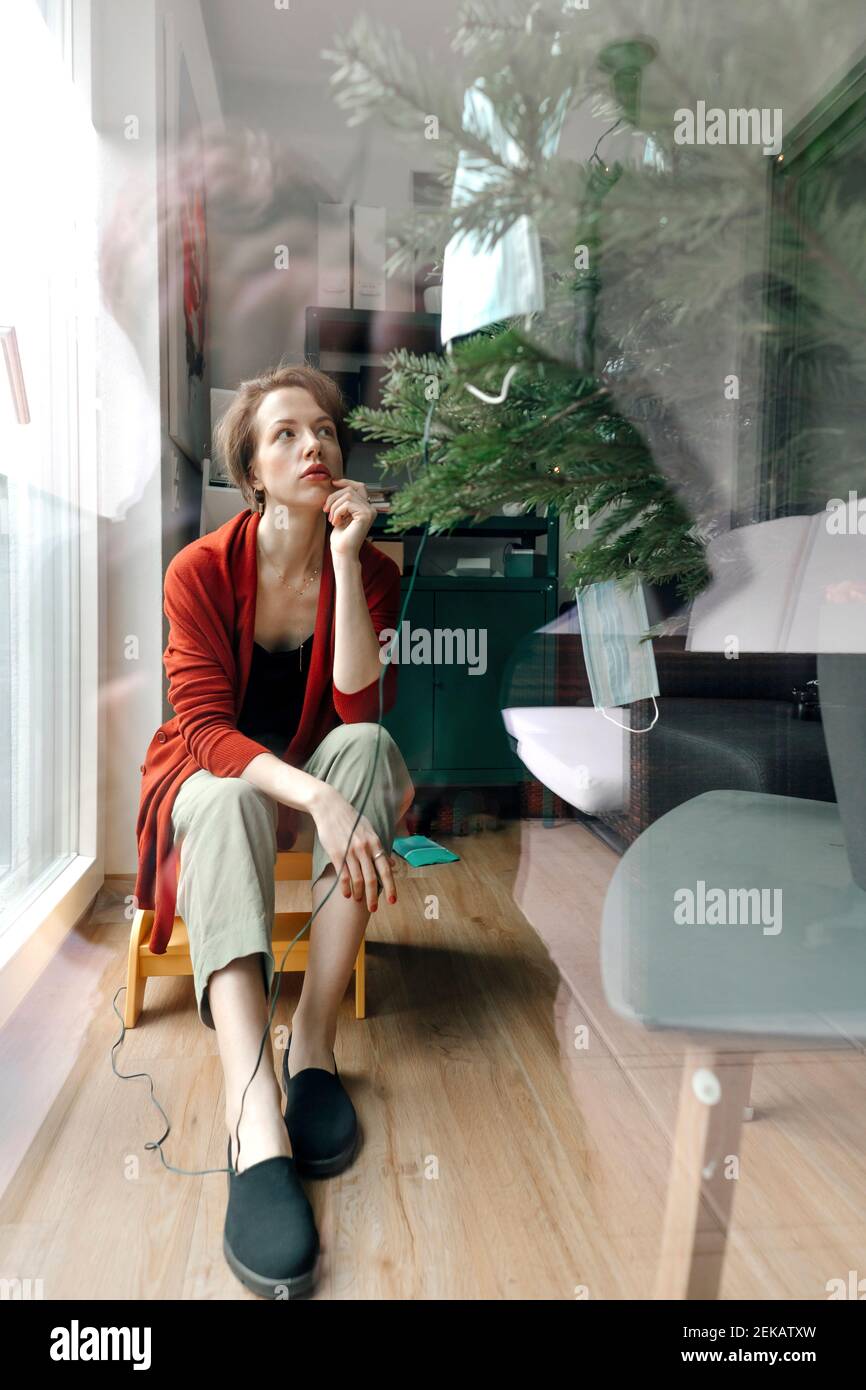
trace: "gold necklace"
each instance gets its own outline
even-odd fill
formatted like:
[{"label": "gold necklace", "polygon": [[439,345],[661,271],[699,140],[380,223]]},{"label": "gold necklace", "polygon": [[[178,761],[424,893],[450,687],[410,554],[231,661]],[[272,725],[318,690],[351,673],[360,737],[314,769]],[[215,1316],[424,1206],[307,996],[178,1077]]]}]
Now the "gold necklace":
[{"label": "gold necklace", "polygon": [[283,585],[299,596],[302,596],[308,586],[312,583],[319,573],[319,566],[316,567],[313,572],[305,581],[300,590],[288,584],[285,578],[279,571],[263,547],[262,552]]}]

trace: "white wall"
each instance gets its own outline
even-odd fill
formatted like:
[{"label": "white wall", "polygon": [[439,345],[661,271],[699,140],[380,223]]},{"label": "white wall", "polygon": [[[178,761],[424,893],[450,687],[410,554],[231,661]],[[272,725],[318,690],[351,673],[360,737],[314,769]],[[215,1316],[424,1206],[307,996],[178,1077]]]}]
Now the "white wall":
[{"label": "white wall", "polygon": [[[208,226],[211,261],[212,349],[213,385],[232,391],[244,379],[275,363],[284,353],[303,360],[306,307],[320,302],[317,289],[317,202],[354,202],[386,207],[389,233],[395,229],[400,210],[412,206],[411,170],[433,168],[422,138],[416,146],[402,144],[388,131],[376,126],[347,131],[344,116],[321,85],[314,88],[291,73],[282,83],[223,80],[228,122],[267,137],[277,186],[271,208],[261,220],[235,221],[223,228],[216,205],[210,208]],[[412,285],[402,275],[386,281],[386,305],[391,310],[413,309]],[[287,245],[290,261],[288,270],[274,268],[274,247]]]}]

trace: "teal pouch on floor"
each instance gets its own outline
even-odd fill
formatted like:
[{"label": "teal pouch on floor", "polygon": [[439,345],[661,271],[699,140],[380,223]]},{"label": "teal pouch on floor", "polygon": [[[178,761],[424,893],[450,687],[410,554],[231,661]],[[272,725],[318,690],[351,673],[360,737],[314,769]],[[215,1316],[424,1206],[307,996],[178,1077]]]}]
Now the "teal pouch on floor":
[{"label": "teal pouch on floor", "polygon": [[460,856],[437,844],[426,836],[416,835],[394,839],[392,849],[412,866],[416,867],[459,860]]}]

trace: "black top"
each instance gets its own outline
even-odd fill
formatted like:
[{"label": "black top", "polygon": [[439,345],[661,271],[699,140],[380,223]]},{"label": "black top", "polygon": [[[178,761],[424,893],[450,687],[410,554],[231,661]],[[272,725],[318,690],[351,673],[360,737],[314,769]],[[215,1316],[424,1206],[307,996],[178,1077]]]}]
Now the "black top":
[{"label": "black top", "polygon": [[313,645],[311,634],[302,645],[299,657],[298,648],[270,652],[254,641],[249,680],[237,725],[239,731],[269,747],[278,757],[284,753],[296,731],[300,720]]}]

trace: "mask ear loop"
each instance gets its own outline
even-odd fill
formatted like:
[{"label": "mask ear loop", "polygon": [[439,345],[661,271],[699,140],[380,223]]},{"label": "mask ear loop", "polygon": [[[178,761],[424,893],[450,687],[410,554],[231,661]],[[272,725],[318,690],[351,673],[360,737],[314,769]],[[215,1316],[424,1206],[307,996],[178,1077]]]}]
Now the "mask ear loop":
[{"label": "mask ear loop", "polygon": [[[512,379],[518,369],[519,364],[512,364],[507,370],[502,382],[499,394],[495,396],[485,392],[471,384],[465,384],[465,390],[487,404],[495,405],[504,403],[508,396]],[[452,341],[450,338],[445,345],[446,356],[453,359]]]},{"label": "mask ear loop", "polygon": [[655,695],[652,698],[655,712],[651,724],[646,727],[641,729],[637,729],[622,723],[606,713],[604,709],[597,707],[599,712],[606,719],[620,728],[631,733],[638,734],[643,734],[647,733],[654,727],[658,720],[659,716],[659,711]]},{"label": "mask ear loop", "polygon": [[508,369],[502,383],[499,394],[495,396],[488,394],[471,384],[466,384],[465,389],[484,402],[490,404],[503,404],[508,395],[512,378],[518,369],[518,364],[512,364]]}]

